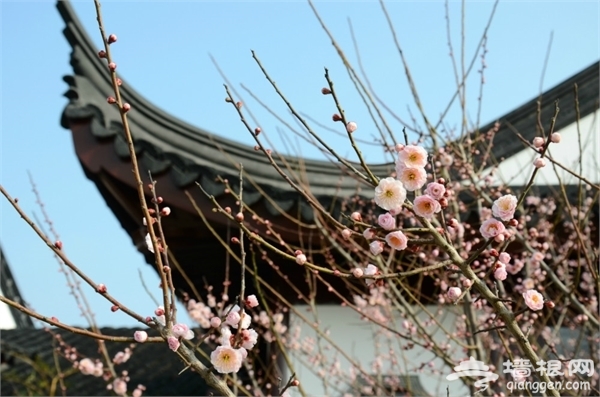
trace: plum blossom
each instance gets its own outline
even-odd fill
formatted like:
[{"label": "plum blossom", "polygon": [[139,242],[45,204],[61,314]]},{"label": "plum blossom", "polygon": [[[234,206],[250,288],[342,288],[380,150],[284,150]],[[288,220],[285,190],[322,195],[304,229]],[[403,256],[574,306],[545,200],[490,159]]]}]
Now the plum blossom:
[{"label": "plum blossom", "polygon": [[489,239],[494,238],[500,235],[505,231],[505,227],[503,223],[493,218],[490,218],[483,222],[480,228],[480,232],[484,238]]},{"label": "plum blossom", "polygon": [[378,255],[382,252],[383,252],[384,247],[382,242],[377,240],[374,241],[369,244],[369,246],[370,250],[373,255]]},{"label": "plum blossom", "polygon": [[414,201],[413,209],[416,215],[422,217],[429,219],[436,213],[440,212],[442,206],[434,198],[428,195],[422,195],[415,198]]},{"label": "plum blossom", "polygon": [[251,329],[246,329],[248,330],[243,330],[241,334],[242,340],[242,347],[245,349],[252,349],[255,345],[257,342],[258,338],[258,334],[255,330]]},{"label": "plum blossom", "polygon": [[145,242],[148,250],[152,253],[154,253],[154,249],[151,237],[149,233],[147,233],[145,238]]},{"label": "plum blossom", "polygon": [[404,187],[408,191],[414,191],[420,189],[425,183],[427,179],[427,175],[425,169],[421,167],[400,167],[396,166],[397,179],[401,181]]},{"label": "plum blossom", "polygon": [[388,230],[393,230],[396,226],[396,221],[394,217],[388,212],[389,213],[382,214],[378,216],[378,223],[383,229]]},{"label": "plum blossom", "polygon": [[114,393],[119,395],[123,395],[127,393],[127,385],[126,381],[121,378],[118,378],[113,381],[112,385],[112,389]]},{"label": "plum blossom", "polygon": [[446,191],[445,186],[439,183],[435,182],[430,182],[427,186],[425,193],[431,197],[437,200],[441,199]]},{"label": "plum blossom", "polygon": [[173,351],[177,351],[180,346],[180,344],[179,339],[173,336],[169,336],[167,339],[168,344],[169,348]]},{"label": "plum blossom", "polygon": [[239,324],[241,323],[241,328],[246,329],[250,326],[251,318],[249,314],[245,313],[245,311],[241,310],[237,303],[229,312],[226,318],[225,322],[237,330]]},{"label": "plum blossom", "polygon": [[194,335],[193,331],[189,329],[189,327],[185,324],[180,323],[173,325],[172,330],[173,336],[178,337],[176,338],[182,337],[188,340],[193,339]]},{"label": "plum blossom", "polygon": [[[379,274],[379,270],[376,266],[372,264],[368,264],[364,272],[364,275],[367,276],[373,276]],[[367,285],[371,285],[375,280],[371,279],[366,279],[365,281]]]},{"label": "plum blossom", "polygon": [[380,207],[386,210],[390,210],[400,208],[403,204],[406,198],[406,190],[401,182],[391,177],[380,179],[378,186],[375,189],[375,203]]},{"label": "plum blossom", "polygon": [[530,289],[523,293],[523,297],[525,301],[525,303],[531,310],[536,311],[541,310],[544,306],[544,299],[542,295],[536,289]]},{"label": "plum blossom", "polygon": [[211,362],[214,367],[216,371],[223,374],[234,373],[238,372],[242,365],[243,357],[243,353],[239,350],[246,350],[242,349],[235,349],[230,346],[218,346],[211,354]]},{"label": "plum blossom", "polygon": [[402,150],[398,152],[398,158],[397,163],[403,167],[412,167],[416,168],[421,167],[425,167],[427,164],[427,157],[428,155],[426,151],[423,147],[412,145],[406,145]]},{"label": "plum blossom", "polygon": [[495,279],[500,280],[498,281],[503,281],[507,278],[507,274],[506,265],[500,262],[498,262],[498,264],[495,269],[494,274]]},{"label": "plum blossom", "polygon": [[517,198],[513,195],[509,194],[501,197],[494,201],[492,208],[492,212],[494,216],[499,218],[504,221],[510,221],[514,216],[517,204]]},{"label": "plum blossom", "polygon": [[498,261],[506,265],[510,263],[511,258],[510,254],[506,253],[507,252],[503,252],[499,254]]},{"label": "plum blossom", "polygon": [[253,308],[258,306],[259,304],[257,297],[254,295],[250,295],[246,297],[245,302],[246,306],[250,307],[248,308]]},{"label": "plum blossom", "polygon": [[79,362],[78,367],[81,373],[85,375],[89,375],[93,374],[96,366],[92,360],[88,358],[84,358]]},{"label": "plum blossom", "polygon": [[408,240],[406,236],[400,231],[396,231],[390,233],[386,235],[385,239],[389,246],[396,250],[403,250],[407,248],[407,244]]},{"label": "plum blossom", "polygon": [[533,163],[536,169],[537,168],[543,168],[546,164],[545,160],[542,158],[536,158]]}]

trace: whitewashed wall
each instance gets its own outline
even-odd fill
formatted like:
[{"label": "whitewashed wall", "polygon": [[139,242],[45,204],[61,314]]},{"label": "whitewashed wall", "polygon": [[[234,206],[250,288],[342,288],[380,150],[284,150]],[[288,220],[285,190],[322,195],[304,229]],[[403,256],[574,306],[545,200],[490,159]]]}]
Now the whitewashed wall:
[{"label": "whitewashed wall", "polygon": [[[600,183],[600,141],[599,122],[600,110],[586,116],[579,121],[579,135],[576,122],[558,131],[562,138],[560,144],[551,144],[548,152],[551,157],[569,169],[579,172],[579,139],[583,150],[582,162],[583,168],[582,176],[596,184]],[[501,163],[495,174],[495,178],[492,184],[497,187],[502,181],[514,186],[523,186],[528,182],[533,170],[533,161],[538,156],[532,149],[524,148],[523,150]],[[536,177],[535,185],[559,185],[559,179],[566,185],[578,183],[578,179],[560,168],[555,172],[550,162],[546,161],[546,167],[542,168]],[[483,174],[489,173],[489,168]]]},{"label": "whitewashed wall", "polygon": [[[399,362],[399,367],[390,372],[390,361],[384,359],[381,373],[392,372],[391,375],[418,375],[422,386],[429,396],[446,396],[446,386],[448,386],[452,397],[468,395],[468,389],[459,381],[448,382],[444,377],[453,372],[452,368],[444,364],[441,359],[436,359],[433,353],[423,348],[415,347],[411,350],[403,350],[402,346],[406,345],[407,341],[397,336],[375,336],[372,328],[368,322],[361,320],[360,315],[351,308],[331,305],[319,305],[317,316],[320,322],[319,329],[329,331],[328,335],[339,347],[371,373],[377,373],[372,368],[373,360],[382,352],[393,351]],[[301,382],[307,394],[311,396],[343,396],[345,387],[325,389],[322,378],[330,380],[336,378],[336,368],[320,368],[309,363],[305,355],[291,351],[297,377]],[[290,335],[294,335],[294,325],[299,325],[301,330],[301,340],[311,336],[315,342],[311,344],[316,353],[321,345],[321,353],[327,357],[330,363],[335,356],[340,358],[340,369],[346,373],[351,366],[335,349],[327,348],[330,344],[324,341],[319,344],[315,331],[301,321],[298,316],[291,315]],[[445,329],[452,331],[457,317],[449,310],[437,318]],[[433,362],[439,374],[433,374],[427,369],[421,374],[414,369],[424,362]],[[295,306],[300,314],[310,319],[316,318],[305,306]],[[390,319],[389,326],[394,329],[405,331],[402,327],[402,319]],[[456,348],[452,355],[457,365],[466,355]],[[435,340],[446,340],[439,330],[434,336]],[[427,307],[434,314],[436,307]],[[418,316],[425,319],[425,314]]]},{"label": "whitewashed wall", "polygon": [[[16,328],[16,324],[13,317],[8,305],[0,301],[0,329],[12,329]],[[1,289],[0,290],[0,295],[4,295]]]}]

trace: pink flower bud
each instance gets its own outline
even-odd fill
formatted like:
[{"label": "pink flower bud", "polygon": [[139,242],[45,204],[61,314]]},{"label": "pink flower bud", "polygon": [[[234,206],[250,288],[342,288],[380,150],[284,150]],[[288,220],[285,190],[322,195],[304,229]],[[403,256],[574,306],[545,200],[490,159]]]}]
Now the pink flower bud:
[{"label": "pink flower bud", "polygon": [[352,133],[357,130],[357,124],[354,122],[348,122],[346,126],[346,128],[348,133]]},{"label": "pink flower bud", "polygon": [[322,88],[321,92],[324,96],[325,95],[331,94],[331,90],[329,88],[325,87],[323,88]]},{"label": "pink flower bud", "polygon": [[362,277],[364,273],[362,269],[360,268],[354,268],[352,271],[353,276],[357,278],[358,278]]},{"label": "pink flower bud", "polygon": [[342,118],[339,114],[335,114],[332,116],[332,120],[335,122],[341,121],[342,119]]},{"label": "pink flower bud", "polygon": [[118,78],[116,80],[118,86],[121,86],[122,84],[122,79]]},{"label": "pink flower bud", "polygon": [[170,215],[171,211],[170,207],[165,207],[161,209],[161,215],[166,217]]},{"label": "pink flower bud", "polygon": [[108,66],[109,70],[114,72],[115,71],[117,67],[116,63],[112,62],[108,64]]},{"label": "pink flower bud", "polygon": [[254,295],[250,295],[246,297],[245,302],[245,303],[247,307],[252,308],[257,307],[259,304],[257,297]]},{"label": "pink flower bud", "polygon": [[232,243],[235,244],[239,244],[240,242],[239,238],[236,237],[232,237],[231,240]]},{"label": "pink flower bud", "polygon": [[97,287],[96,292],[101,293],[105,293],[107,291],[107,287],[103,284],[99,284]]},{"label": "pink flower bud", "polygon": [[307,257],[303,254],[301,254],[296,256],[296,263],[300,265],[304,265],[306,263],[307,259]]},{"label": "pink flower bud", "polygon": [[159,306],[156,310],[155,308],[154,314],[157,316],[161,316],[165,314],[164,308],[160,307]]},{"label": "pink flower bud", "polygon": [[244,216],[242,212],[238,212],[235,216],[235,220],[240,223],[244,221]]},{"label": "pink flower bud", "polygon": [[239,109],[241,109],[243,105],[244,104],[240,101],[239,100],[236,104],[236,107]]},{"label": "pink flower bud", "polygon": [[54,244],[55,248],[59,249],[57,250],[62,250],[63,244],[60,240],[57,240]]},{"label": "pink flower bud", "polygon": [[362,221],[362,217],[360,213],[358,212],[353,212],[351,215],[351,219],[357,222],[358,222]]},{"label": "pink flower bud", "polygon": [[116,103],[116,99],[114,97],[110,96],[107,98],[107,102],[110,104],[114,104]]},{"label": "pink flower bud", "polygon": [[108,40],[107,40],[109,44],[111,44],[117,41],[117,36],[115,34],[111,34],[110,36],[109,34]]},{"label": "pink flower bud", "polygon": [[552,309],[557,305],[552,301],[548,300],[547,299],[544,303],[545,306],[550,309]]},{"label": "pink flower bud", "polygon": [[555,132],[556,133],[552,133],[550,138],[551,142],[556,143],[560,143],[561,139],[561,135],[560,134]]},{"label": "pink flower bud", "polygon": [[350,239],[350,238],[352,235],[352,231],[349,229],[345,229],[343,230],[342,231],[342,237],[346,240]]},{"label": "pink flower bud", "polygon": [[124,103],[122,107],[123,112],[127,112],[131,109],[131,105],[128,103]]},{"label": "pink flower bud", "polygon": [[511,219],[510,221],[509,219],[508,225],[514,227],[518,226],[518,221],[515,219]]},{"label": "pink flower bud", "polygon": [[462,292],[460,288],[458,287],[452,287],[448,289],[447,293],[447,297],[452,301],[456,301],[460,296]]},{"label": "pink flower bud", "polygon": [[221,323],[221,319],[220,318],[215,316],[210,319],[210,323],[211,327],[216,328],[220,327]]},{"label": "pink flower bud", "polygon": [[98,57],[101,58],[106,58],[107,55],[105,51],[104,50],[100,50],[98,53]]},{"label": "pink flower bud", "polygon": [[148,336],[147,332],[143,331],[136,331],[134,334],[134,339],[139,343],[143,343],[147,340]]},{"label": "pink flower bud", "polygon": [[300,384],[299,380],[295,379],[291,382],[291,386],[296,387],[300,385]]},{"label": "pink flower bud", "polygon": [[254,132],[256,137],[257,136],[261,133],[261,130],[262,132],[261,128],[257,127],[258,128],[255,128]]},{"label": "pink flower bud", "polygon": [[541,137],[536,137],[533,139],[533,143],[534,147],[539,148],[543,146],[544,144],[544,139]]},{"label": "pink flower bud", "polygon": [[178,338],[171,336],[167,338],[167,340],[169,348],[173,351],[177,351],[180,346],[180,342],[179,342]]},{"label": "pink flower bud", "polygon": [[541,168],[545,166],[546,164],[544,159],[542,158],[539,158],[535,159],[534,163],[533,163],[536,168]]},{"label": "pink flower bud", "polygon": [[111,311],[114,312],[115,312],[119,310],[119,306],[118,305],[114,305],[111,307]]}]

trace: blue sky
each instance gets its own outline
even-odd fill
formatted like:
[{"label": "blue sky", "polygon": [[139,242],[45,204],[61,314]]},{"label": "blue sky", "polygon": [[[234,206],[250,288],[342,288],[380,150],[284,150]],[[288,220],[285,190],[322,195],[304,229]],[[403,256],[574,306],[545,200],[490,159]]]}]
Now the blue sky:
[{"label": "blue sky", "polygon": [[[278,139],[278,130],[284,127],[263,111],[239,86],[243,83],[283,116],[288,116],[249,54],[253,48],[295,107],[328,125],[335,110],[330,98],[318,93],[325,84],[322,67],[328,67],[339,91],[347,117],[360,125],[355,137],[372,142],[373,128],[363,107],[348,81],[346,72],[306,2],[243,1],[135,2],[105,1],[103,11],[107,31],[120,37],[113,50],[121,77],[152,102],[189,123],[241,142],[252,143],[229,104],[224,103],[223,81],[210,59],[211,54],[260,120],[260,124],[277,149],[318,158],[318,152],[286,131],[284,140]],[[158,277],[143,261],[94,186],[86,178],[74,152],[70,132],[61,128],[58,120],[67,101],[62,95],[68,89],[61,76],[73,73],[69,64],[70,49],[62,34],[63,23],[52,1],[20,2],[2,1],[2,79],[1,182],[29,214],[40,216],[26,173],[30,170],[70,258],[95,280],[106,284],[113,295],[142,314],[151,314],[154,308],[139,282],[138,268],[149,286],[158,286]],[[551,32],[553,41],[542,89],[549,89],[599,59],[599,7],[597,2],[501,1],[488,34],[484,91],[480,123],[490,122],[539,94],[541,74]],[[352,63],[357,61],[348,29],[348,17],[352,22],[365,68],[379,96],[405,119],[409,117],[408,109],[416,113],[401,65],[377,1],[315,1],[316,6]],[[387,5],[428,115],[435,119],[441,114],[455,88],[447,41],[443,1],[393,1]],[[85,325],[51,254],[6,202],[0,200],[0,240],[21,292],[35,310],[72,324]],[[493,5],[491,1],[466,1],[466,60],[470,60]],[[87,294],[101,326],[135,326],[135,322],[121,313],[111,313],[110,306],[89,290]],[[72,4],[94,42],[100,44],[92,0]],[[449,6],[455,52],[460,52],[460,3],[452,1]],[[475,72],[468,85],[469,118],[476,120],[479,77]],[[343,153],[351,154],[346,141],[333,133],[323,132],[325,139]],[[379,148],[363,146],[369,162],[385,161]],[[460,125],[460,115],[455,109],[446,120],[448,128]],[[402,130],[392,122],[398,134]]]}]

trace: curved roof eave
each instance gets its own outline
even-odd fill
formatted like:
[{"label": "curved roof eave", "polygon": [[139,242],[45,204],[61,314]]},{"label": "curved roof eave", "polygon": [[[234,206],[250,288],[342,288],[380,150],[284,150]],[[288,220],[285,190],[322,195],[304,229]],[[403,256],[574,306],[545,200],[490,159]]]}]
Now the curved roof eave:
[{"label": "curved roof eave", "polygon": [[[236,176],[236,165],[242,163],[248,177],[264,191],[275,196],[300,196],[277,172],[262,152],[256,152],[253,147],[217,136],[174,117],[151,103],[124,82],[121,88],[122,96],[134,105],[135,111],[128,114],[128,120],[136,145],[136,151],[155,172],[174,171],[175,182],[181,187],[189,185],[206,173],[212,176],[219,175],[225,178]],[[123,158],[130,157],[122,133],[122,125],[119,113],[115,106],[107,104],[105,93],[113,91],[107,69],[68,1],[58,0],[57,7],[66,25],[63,32],[72,47],[71,59],[74,75],[63,77],[69,88],[65,95],[70,101],[62,113],[61,124],[64,128],[69,128],[69,121],[92,118],[92,133],[99,139],[114,139],[116,152]],[[350,197],[356,194],[360,186],[366,186],[343,167],[331,161],[308,160],[286,155],[283,160],[274,155],[278,164],[294,181],[310,185],[310,192],[316,197]],[[387,175],[393,167],[385,164],[372,166],[372,170],[378,174]],[[355,164],[357,169],[361,169],[360,164]]]}]

